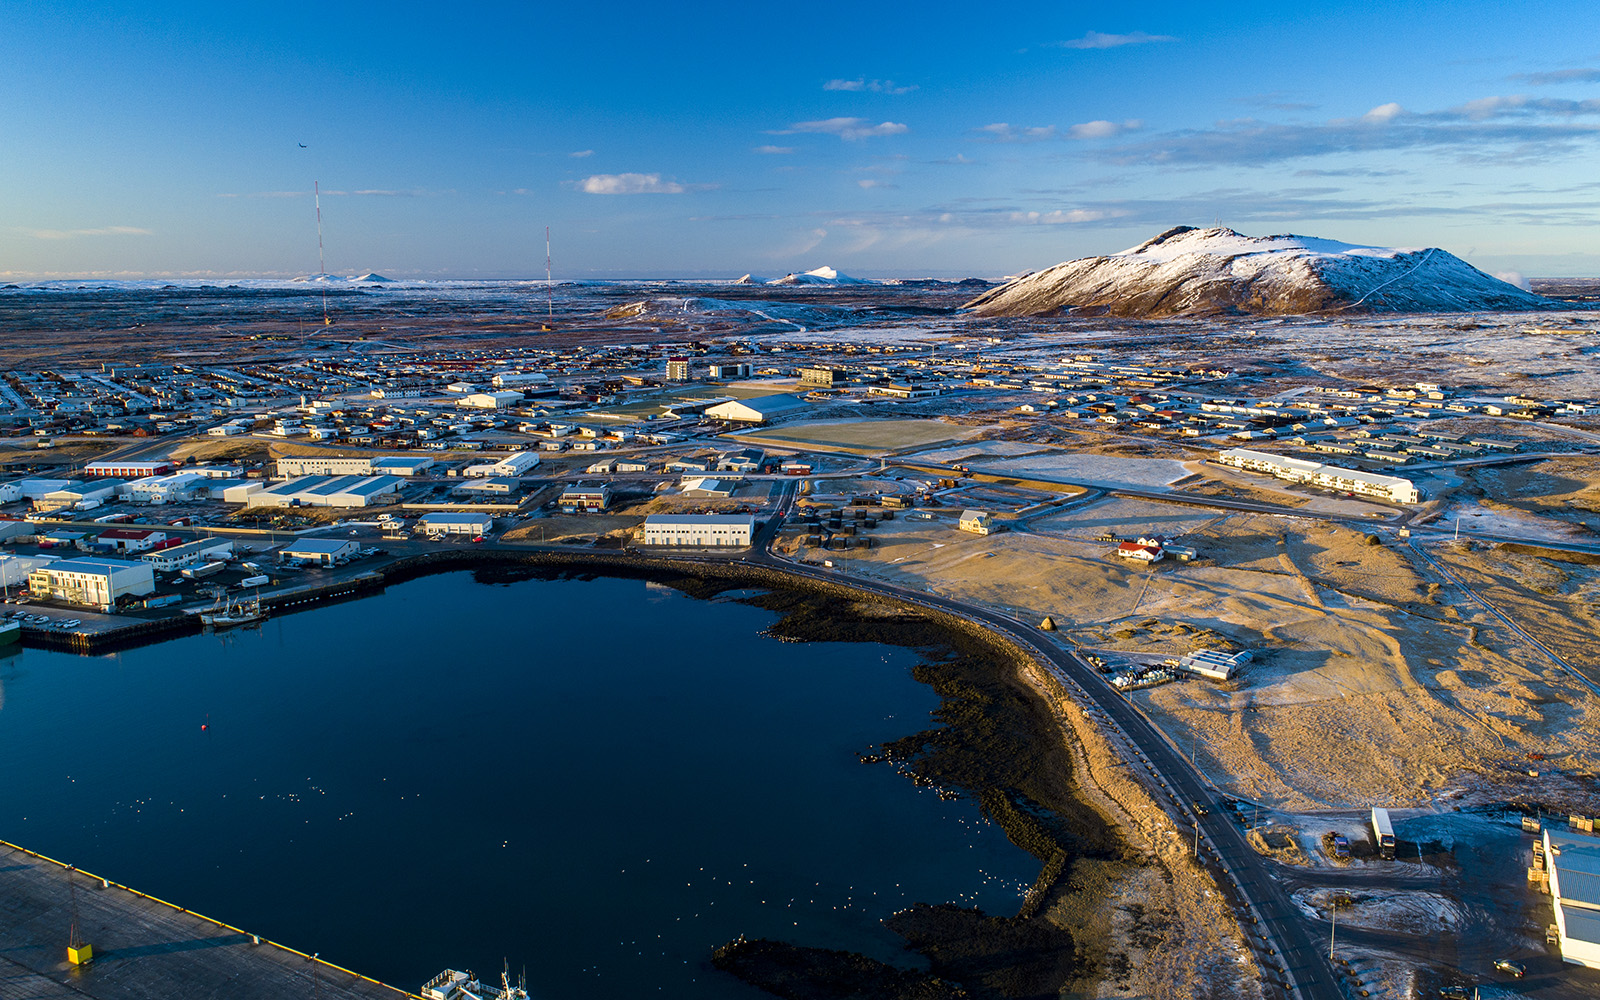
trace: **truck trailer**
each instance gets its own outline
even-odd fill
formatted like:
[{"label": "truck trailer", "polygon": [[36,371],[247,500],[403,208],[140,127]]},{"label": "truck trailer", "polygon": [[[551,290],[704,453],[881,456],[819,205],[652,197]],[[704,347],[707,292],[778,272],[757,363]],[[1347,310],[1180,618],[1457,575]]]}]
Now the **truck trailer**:
[{"label": "truck trailer", "polygon": [[1386,808],[1374,807],[1371,811],[1371,819],[1375,842],[1381,857],[1385,859],[1394,859],[1396,852],[1396,842],[1392,826]]}]

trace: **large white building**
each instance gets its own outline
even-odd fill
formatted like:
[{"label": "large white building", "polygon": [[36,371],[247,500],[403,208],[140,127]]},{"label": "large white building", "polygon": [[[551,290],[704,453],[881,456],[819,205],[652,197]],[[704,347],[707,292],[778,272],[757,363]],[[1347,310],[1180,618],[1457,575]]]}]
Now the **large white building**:
[{"label": "large white building", "polygon": [[643,527],[643,545],[697,547],[747,547],[752,544],[755,528],[755,517],[750,515],[684,514],[653,514],[646,518]]},{"label": "large white building", "polygon": [[300,539],[285,546],[280,553],[280,558],[285,561],[309,562],[324,565],[332,565],[338,560],[352,558],[359,552],[358,542],[349,539],[327,538],[313,538],[311,539]]},{"label": "large white building", "polygon": [[512,453],[497,461],[480,463],[466,467],[462,472],[462,476],[471,477],[507,476],[512,477],[521,476],[539,465],[541,460],[537,453],[523,451]]},{"label": "large white building", "polygon": [[416,524],[415,531],[429,538],[440,538],[454,536],[483,537],[493,528],[493,518],[486,513],[465,511],[437,511],[423,515]]},{"label": "large white building", "polygon": [[233,540],[220,538],[201,538],[181,544],[141,554],[139,558],[157,571],[171,572],[201,563],[226,560],[232,557],[234,550]]},{"label": "large white building", "polygon": [[743,423],[759,424],[783,417],[793,416],[807,411],[811,406],[803,398],[790,394],[776,394],[767,396],[723,402],[705,409],[705,415],[714,419]]},{"label": "large white building", "polygon": [[77,558],[60,560],[35,569],[29,576],[29,589],[33,596],[106,611],[114,610],[117,599],[125,595],[142,596],[153,593],[155,587],[152,567],[144,563],[121,560]]},{"label": "large white building", "polygon": [[276,460],[276,472],[279,477],[316,476],[346,476],[350,475],[367,476],[373,473],[373,460],[369,457],[317,456],[285,456]]},{"label": "large white building", "polygon": [[1546,824],[1542,835],[1561,953],[1565,962],[1600,969],[1600,838],[1572,832],[1555,832]]},{"label": "large white building", "polygon": [[1419,502],[1420,495],[1414,484],[1408,479],[1348,469],[1242,448],[1233,448],[1219,453],[1216,460],[1221,464],[1271,475],[1292,482],[1301,482],[1324,488],[1376,497],[1398,503],[1413,504]]},{"label": "large white building", "polygon": [[202,488],[205,478],[197,472],[186,471],[163,476],[154,476],[136,480],[129,484],[130,498],[134,503],[163,504],[186,499]]},{"label": "large white building", "polygon": [[510,390],[503,390],[491,392],[470,394],[459,399],[457,405],[462,408],[485,409],[491,410],[512,407],[523,401],[525,397],[522,392]]},{"label": "large white building", "polygon": [[244,495],[246,506],[290,507],[295,506],[318,506],[343,508],[381,505],[393,502],[404,484],[398,476],[306,476],[275,484]]}]

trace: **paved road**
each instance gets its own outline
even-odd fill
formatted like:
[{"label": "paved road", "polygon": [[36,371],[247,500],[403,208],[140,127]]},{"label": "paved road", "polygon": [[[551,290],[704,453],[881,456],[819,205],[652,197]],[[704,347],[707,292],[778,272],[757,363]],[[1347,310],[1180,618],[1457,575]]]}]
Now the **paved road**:
[{"label": "paved road", "polygon": [[[1129,701],[1109,687],[1093,668],[1073,653],[1048,641],[1030,624],[1001,613],[934,595],[783,560],[768,550],[783,518],[775,516],[764,526],[744,560],[792,574],[874,593],[976,622],[1030,650],[1087,706],[1093,707],[1116,727],[1113,737],[1123,736],[1150,775],[1149,784],[1171,802],[1171,811],[1184,822],[1197,822],[1204,859],[1240,912],[1247,934],[1252,934],[1269,962],[1282,962],[1283,980],[1269,973],[1270,980],[1287,981],[1289,995],[1314,1000],[1344,1000],[1345,995],[1325,957],[1325,946],[1312,940],[1303,918],[1268,871],[1268,863],[1248,845],[1240,828],[1216,804],[1214,793],[1196,770]],[[779,514],[786,513],[793,500],[792,487],[779,498]],[[1193,803],[1208,803],[1207,813],[1194,817]],[[725,559],[709,555],[697,561],[719,562]]]}]

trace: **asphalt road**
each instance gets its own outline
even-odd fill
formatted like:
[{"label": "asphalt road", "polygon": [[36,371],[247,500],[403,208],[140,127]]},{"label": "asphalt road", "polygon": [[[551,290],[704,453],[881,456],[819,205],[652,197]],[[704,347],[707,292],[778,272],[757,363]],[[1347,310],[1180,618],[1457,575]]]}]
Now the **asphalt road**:
[{"label": "asphalt road", "polygon": [[[1110,721],[1131,746],[1150,776],[1148,784],[1171,803],[1170,813],[1183,825],[1197,825],[1202,858],[1233,902],[1247,934],[1253,935],[1266,964],[1279,963],[1282,973],[1267,977],[1286,986],[1288,995],[1314,1000],[1344,1000],[1345,995],[1333,972],[1320,941],[1313,941],[1299,912],[1267,870],[1267,862],[1250,846],[1228,810],[1219,809],[1215,794],[1201,775],[1126,698],[1112,689],[1092,667],[1070,651],[1041,639],[1034,626],[1003,614],[925,592],[918,592],[781,559],[768,549],[783,519],[780,515],[766,522],[744,560],[800,576],[843,585],[972,620],[1032,651],[1071,690]],[[792,486],[779,498],[779,514],[786,515],[793,499]],[[1206,812],[1197,816],[1193,804],[1206,804]]]}]

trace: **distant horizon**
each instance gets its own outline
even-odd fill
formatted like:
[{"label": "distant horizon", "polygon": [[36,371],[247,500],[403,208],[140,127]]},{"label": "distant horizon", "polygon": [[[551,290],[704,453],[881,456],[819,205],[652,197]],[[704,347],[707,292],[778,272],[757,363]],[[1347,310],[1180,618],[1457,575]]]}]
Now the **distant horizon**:
[{"label": "distant horizon", "polygon": [[1297,233],[1374,246],[1439,246],[1486,272],[1562,277],[1600,274],[1600,186],[1589,178],[1600,147],[1600,8],[1533,0],[1512,9],[1482,0],[1384,6],[1341,0],[1306,10],[1253,0],[1216,9],[1157,0],[1133,10],[1022,0],[1000,16],[975,16],[968,4],[872,5],[838,19],[712,1],[692,14],[626,0],[600,18],[585,9],[489,2],[458,18],[417,3],[220,7],[179,0],[127,6],[89,0],[74,5],[16,4],[0,37],[0,83],[8,97],[0,197],[0,281],[302,276],[319,271],[319,242],[331,272],[462,278],[542,275],[548,226],[558,272],[578,280],[641,275],[783,274],[827,264],[861,277],[1001,276],[1127,248],[1180,221],[1256,234]]}]

